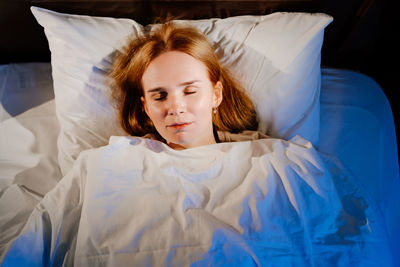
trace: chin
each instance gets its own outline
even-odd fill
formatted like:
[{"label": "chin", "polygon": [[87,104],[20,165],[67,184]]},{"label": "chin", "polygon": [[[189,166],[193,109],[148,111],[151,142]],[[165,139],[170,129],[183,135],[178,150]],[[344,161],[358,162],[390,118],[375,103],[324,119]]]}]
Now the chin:
[{"label": "chin", "polygon": [[173,136],[167,136],[170,138],[164,138],[167,142],[169,144],[173,144],[186,147],[190,147],[190,140],[193,139],[189,137],[187,133],[180,133]]}]

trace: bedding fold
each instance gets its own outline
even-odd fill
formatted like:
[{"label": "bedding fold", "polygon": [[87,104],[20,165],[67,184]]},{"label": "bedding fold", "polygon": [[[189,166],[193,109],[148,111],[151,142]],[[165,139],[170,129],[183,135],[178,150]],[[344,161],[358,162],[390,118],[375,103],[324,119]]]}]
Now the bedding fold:
[{"label": "bedding fold", "polygon": [[389,266],[391,262],[385,229],[373,202],[352,184],[350,179],[331,158],[323,157],[305,140],[299,137],[292,138],[289,142],[273,138],[239,142],[230,142],[177,151],[158,141],[144,138],[124,137],[112,137],[109,145],[81,153],[74,167],[39,204],[31,215],[22,233],[10,246],[4,257],[3,266],[15,264],[35,264],[88,266],[161,265],[180,266],[184,265],[203,266],[239,263],[246,266],[274,265],[317,266]]}]

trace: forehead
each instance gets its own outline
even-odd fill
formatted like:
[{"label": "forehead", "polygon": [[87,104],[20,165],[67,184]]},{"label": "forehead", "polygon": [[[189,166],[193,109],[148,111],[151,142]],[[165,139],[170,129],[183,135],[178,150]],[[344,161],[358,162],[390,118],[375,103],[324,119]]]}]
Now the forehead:
[{"label": "forehead", "polygon": [[170,51],[162,54],[153,60],[146,69],[142,77],[142,83],[144,90],[153,87],[162,87],[175,86],[191,80],[197,80],[205,82],[209,81],[208,70],[204,63],[185,53],[177,51]]}]

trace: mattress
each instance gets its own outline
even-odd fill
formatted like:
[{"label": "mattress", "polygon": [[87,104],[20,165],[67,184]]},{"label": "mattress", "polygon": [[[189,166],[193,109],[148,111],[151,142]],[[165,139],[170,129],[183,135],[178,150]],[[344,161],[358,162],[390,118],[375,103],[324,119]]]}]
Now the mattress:
[{"label": "mattress", "polygon": [[[59,127],[55,112],[54,94],[52,88],[51,67],[50,63],[26,63],[22,64],[10,64],[0,66],[0,208],[0,247],[5,244],[20,231],[31,211],[36,204],[62,177],[57,160],[57,139]],[[374,80],[360,73],[342,69],[322,68],[321,103],[321,122],[319,151],[349,173],[363,186],[363,190],[376,202],[386,223],[388,233],[391,238],[393,250],[400,247],[400,231],[398,225],[400,225],[400,203],[397,193],[400,189],[399,170],[394,122],[389,103],[382,90]],[[400,262],[398,258],[394,262]]]},{"label": "mattress", "polygon": [[340,162],[364,188],[364,189],[378,204],[386,223],[388,233],[391,238],[395,259],[395,267],[400,263],[400,258],[398,254],[400,247],[400,201],[398,194],[400,186],[399,181],[399,165],[394,120],[389,102],[379,85],[371,78],[360,73],[348,70],[327,68],[322,68],[321,107],[320,151],[336,157]]}]

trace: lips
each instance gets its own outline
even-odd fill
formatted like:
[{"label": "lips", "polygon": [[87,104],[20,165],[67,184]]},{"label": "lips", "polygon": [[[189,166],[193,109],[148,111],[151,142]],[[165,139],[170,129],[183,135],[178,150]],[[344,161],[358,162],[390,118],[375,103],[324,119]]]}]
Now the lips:
[{"label": "lips", "polygon": [[175,123],[168,125],[167,124],[167,128],[180,129],[184,128],[190,125],[191,124],[193,123],[191,122],[184,122],[182,123]]}]

